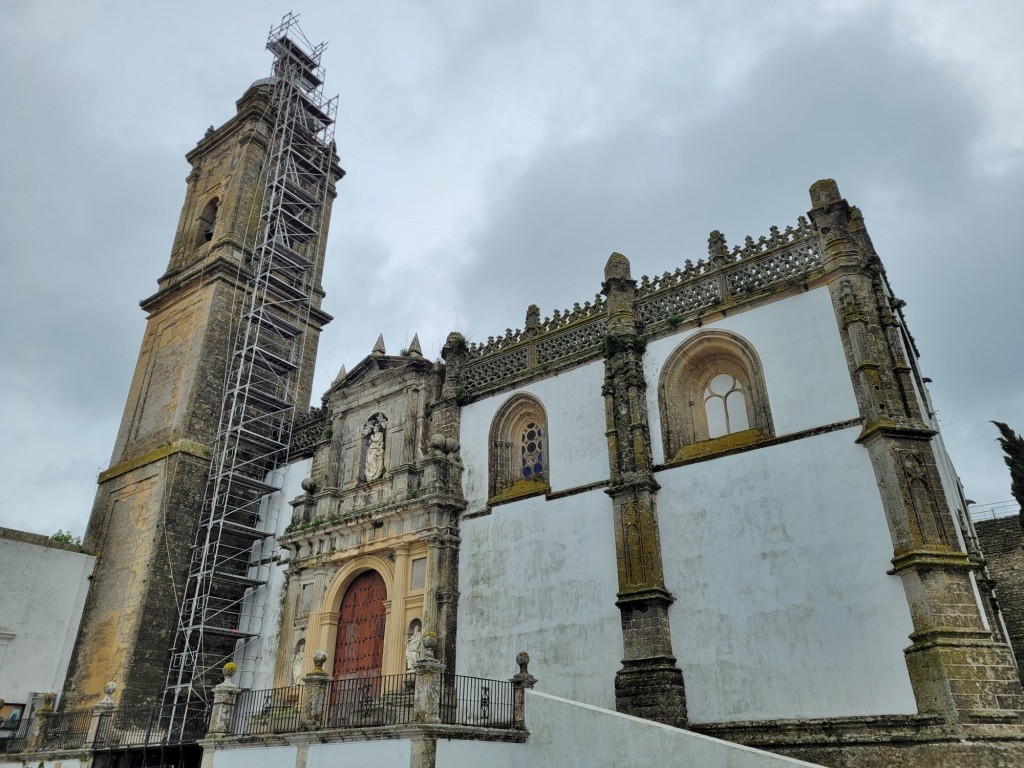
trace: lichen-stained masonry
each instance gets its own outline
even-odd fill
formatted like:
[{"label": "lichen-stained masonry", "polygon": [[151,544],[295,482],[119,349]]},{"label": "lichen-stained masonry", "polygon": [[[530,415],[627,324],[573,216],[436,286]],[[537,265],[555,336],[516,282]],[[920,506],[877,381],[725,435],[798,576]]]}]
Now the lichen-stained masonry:
[{"label": "lichen-stained masonry", "polygon": [[[286,497],[265,479],[249,477],[288,520],[286,529],[249,551],[249,566],[273,572],[259,656],[239,652],[243,676],[284,688],[309,674],[315,649],[327,651],[326,674],[401,674],[417,663],[422,641],[437,636],[437,658],[447,671],[489,679],[520,650],[530,651],[540,691],[836,765],[1001,765],[1024,755],[1024,695],[991,595],[975,576],[981,561],[965,552],[964,500],[943,450],[909,332],[861,216],[826,179],[811,186],[811,210],[795,224],[730,249],[722,232],[710,233],[707,258],[657,277],[634,279],[627,257],[612,253],[602,276],[591,276],[595,297],[545,318],[531,305],[523,327],[476,344],[453,332],[437,361],[424,360],[417,340],[399,354],[388,354],[382,339],[350,372],[342,369],[318,407],[292,421]],[[103,475],[86,542],[100,556],[65,701],[88,704],[102,678],[121,676],[124,703],[144,702],[160,689],[176,606],[174,588],[186,570],[221,412],[224,362],[232,350],[251,218],[237,200],[260,195],[258,166],[268,133],[269,82],[248,89],[235,118],[200,141],[168,273],[145,305],[151,319],[111,468]],[[316,286],[305,351],[313,350],[324,315]],[[296,382],[308,394],[312,357],[303,353]]]}]

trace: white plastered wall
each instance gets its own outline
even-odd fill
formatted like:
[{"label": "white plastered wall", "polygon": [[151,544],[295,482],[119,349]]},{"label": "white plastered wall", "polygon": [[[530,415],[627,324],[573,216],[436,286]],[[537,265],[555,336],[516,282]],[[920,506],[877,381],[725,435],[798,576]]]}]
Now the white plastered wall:
[{"label": "white plastered wall", "polygon": [[[238,647],[235,660],[242,672],[236,680],[243,687],[256,690],[271,688],[274,684],[274,671],[280,635],[285,587],[285,564],[277,562],[269,566],[268,580],[265,588],[246,598],[242,616],[252,616],[253,631],[259,631],[260,635],[249,643]],[[312,459],[305,459],[286,465],[280,473],[281,490],[269,497],[265,503],[264,513],[268,531],[272,529],[275,536],[262,542],[261,558],[269,558],[279,550],[276,541],[291,522],[292,508],[289,502],[303,493],[301,481],[310,475]],[[266,515],[267,508],[275,510],[272,514]],[[256,569],[251,574],[257,576]],[[247,619],[243,618],[243,628]]]},{"label": "white plastered wall", "polygon": [[913,629],[901,579],[885,572],[891,567],[892,543],[867,451],[855,443],[858,427],[660,472],[658,503],[667,586],[677,599],[670,612],[673,643],[686,682],[689,716],[694,723],[757,719],[915,713],[917,708],[902,652]]},{"label": "white plastered wall", "polygon": [[[761,361],[776,435],[781,436],[857,418],[859,414],[828,288],[823,287],[709,323],[703,328],[731,331],[745,338],[756,350]],[[703,329],[692,329],[649,343],[644,360],[653,454],[656,463],[665,462],[658,397],[659,380],[666,360],[677,347]]]},{"label": "white plastered wall", "polygon": [[0,630],[8,639],[0,670],[0,697],[9,703],[28,704],[29,693],[62,690],[96,558],[85,554],[0,536]]},{"label": "white plastered wall", "polygon": [[[901,580],[889,574],[893,546],[867,451],[855,442],[860,426],[839,427],[860,418],[828,289],[820,288],[728,317],[705,327],[738,332],[758,350],[777,437],[800,436],[789,442],[656,472],[666,585],[678,600],[670,609],[673,645],[686,680],[689,713],[693,722],[915,713],[916,706],[903,655],[912,626]],[[602,489],[547,501],[535,497],[494,507],[492,514],[465,520],[462,527],[459,672],[488,677],[519,649],[530,652],[539,690],[611,709],[614,704],[613,679],[621,658],[615,555],[610,503]],[[543,401],[549,420],[552,491],[608,477],[602,396],[602,362],[522,387]],[[490,421],[511,392],[472,404],[463,410],[461,439],[470,513],[485,507],[487,487],[487,444]],[[695,329],[650,343],[644,358],[655,460],[663,461],[657,383],[665,360]]]},{"label": "white plastered wall", "polygon": [[614,542],[608,498],[600,489],[548,502],[541,496],[495,507],[491,515],[465,520],[461,526],[459,615],[457,673],[504,680],[516,672],[515,655],[526,650],[531,656],[530,670],[539,680],[538,689],[607,708],[614,708],[614,675],[623,656],[619,612],[615,605],[617,585]]},{"label": "white plastered wall", "polygon": [[486,505],[488,490],[488,443],[491,423],[497,410],[514,395],[521,393],[533,395],[544,405],[548,421],[549,480],[552,492],[556,492],[606,480],[609,474],[603,398],[601,392],[604,374],[603,363],[596,361],[572,370],[466,406],[461,413],[461,444],[460,455],[465,468],[463,487],[471,512],[480,510]]}]

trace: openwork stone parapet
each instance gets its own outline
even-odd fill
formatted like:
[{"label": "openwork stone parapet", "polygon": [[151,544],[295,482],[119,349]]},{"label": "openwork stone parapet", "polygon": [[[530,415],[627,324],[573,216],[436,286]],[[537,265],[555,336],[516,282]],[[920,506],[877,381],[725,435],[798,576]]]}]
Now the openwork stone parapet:
[{"label": "openwork stone parapet", "polygon": [[[815,228],[802,216],[796,226],[771,227],[770,234],[757,239],[747,236],[744,243],[729,250],[721,233],[714,231],[709,239],[709,257],[655,277],[643,276],[636,285],[636,308],[638,324],[649,336],[698,320],[711,311],[740,304],[788,286],[799,285],[823,273],[823,261]],[[601,357],[607,329],[607,306],[605,297],[599,294],[595,299],[554,314],[541,320],[535,307],[530,307],[525,330],[507,329],[503,336],[490,338],[483,344],[470,344],[460,372],[464,396],[476,396],[516,384],[534,376]]]},{"label": "openwork stone parapet", "polygon": [[293,424],[289,454],[292,459],[305,458],[312,455],[314,449],[325,441],[325,431],[328,424],[326,407],[310,408],[306,413],[298,415]]}]

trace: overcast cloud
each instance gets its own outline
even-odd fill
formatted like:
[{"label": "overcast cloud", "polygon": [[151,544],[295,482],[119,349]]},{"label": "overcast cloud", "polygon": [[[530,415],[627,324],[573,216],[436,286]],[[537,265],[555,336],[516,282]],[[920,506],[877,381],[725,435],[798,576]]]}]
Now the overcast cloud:
[{"label": "overcast cloud", "polygon": [[[527,304],[538,303],[544,315],[594,297],[608,253],[618,249],[631,259],[634,275],[660,273],[705,255],[708,231],[720,228],[732,244],[790,223],[809,208],[807,189],[817,178],[834,177],[847,200],[861,207],[917,341],[947,442],[970,498],[989,503],[1011,498],[991,418],[1024,430],[1022,266],[1018,230],[1024,181],[1023,5],[1013,0],[971,3],[934,0],[800,2],[335,2],[296,7],[309,38],[327,41],[327,90],[341,94],[336,143],[346,171],[332,215],[324,307],[337,318],[322,337],[314,398],[326,389],[341,363],[352,369],[381,333],[393,353],[419,333],[426,355],[436,357],[446,334],[456,328],[478,341],[522,325]],[[59,527],[83,533],[100,471],[109,459],[145,323],[136,302],[152,293],[167,261],[189,170],[183,157],[210,124],[222,124],[249,83],[269,73],[266,32],[288,8],[267,2],[7,0],[0,7],[0,63],[6,84],[0,126],[5,155],[0,222],[4,299],[0,309],[2,456],[8,479],[0,524],[50,534]]]}]

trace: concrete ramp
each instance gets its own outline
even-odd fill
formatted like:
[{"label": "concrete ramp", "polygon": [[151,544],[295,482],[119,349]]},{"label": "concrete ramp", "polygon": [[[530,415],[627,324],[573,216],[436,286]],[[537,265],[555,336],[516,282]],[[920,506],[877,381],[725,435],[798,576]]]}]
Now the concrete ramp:
[{"label": "concrete ramp", "polygon": [[[542,693],[527,691],[526,722],[531,737],[523,745],[489,745],[488,758],[498,758],[499,763],[486,763],[492,768],[656,768],[672,766],[691,768],[795,768],[812,764]],[[469,754],[453,754],[449,750],[455,743],[438,740],[437,760],[438,768],[459,768],[473,764],[462,760]]]}]

